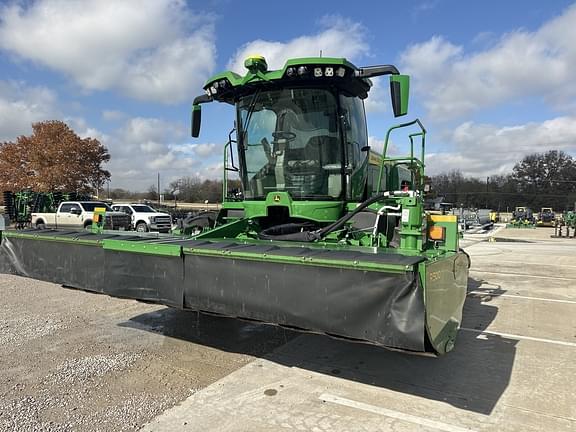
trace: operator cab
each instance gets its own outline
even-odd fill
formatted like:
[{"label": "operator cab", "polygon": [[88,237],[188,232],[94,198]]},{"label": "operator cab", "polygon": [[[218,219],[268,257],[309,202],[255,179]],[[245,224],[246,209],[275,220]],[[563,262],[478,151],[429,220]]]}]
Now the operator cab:
[{"label": "operator cab", "polygon": [[[248,71],[244,77],[230,71],[213,76],[204,87],[206,94],[194,99],[192,115],[192,137],[199,136],[201,117],[201,104],[214,101],[235,105],[237,113],[236,127],[239,167],[232,170],[240,172],[245,201],[266,201],[271,193],[277,196],[289,196],[291,201],[362,201],[375,192],[366,187],[375,174],[368,169],[370,160],[364,103],[372,84],[369,78],[389,74],[392,102],[395,117],[405,115],[407,110],[409,80],[392,65],[374,66],[359,68],[342,58],[312,58],[290,59],[280,70],[269,70],[265,59],[259,55],[247,58],[244,64]],[[225,155],[224,180],[225,184],[227,167]],[[232,137],[226,147],[231,150]]]},{"label": "operator cab", "polygon": [[[343,200],[347,184],[365,184],[365,168],[368,152],[364,107],[361,99],[353,96],[347,96],[333,88],[313,87],[297,87],[258,91],[251,95],[243,96],[238,102],[238,152],[240,159],[241,175],[246,200],[264,200],[269,192],[288,192],[293,200]],[[353,187],[347,195],[357,195],[363,191]]]}]

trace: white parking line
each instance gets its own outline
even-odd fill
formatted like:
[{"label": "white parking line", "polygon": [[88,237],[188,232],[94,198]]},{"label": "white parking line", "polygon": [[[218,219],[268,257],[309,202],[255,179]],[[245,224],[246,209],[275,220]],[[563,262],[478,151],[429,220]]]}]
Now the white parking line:
[{"label": "white parking line", "polygon": [[472,429],[455,426],[437,421],[431,420],[401,412],[384,408],[377,406],[356,401],[325,393],[319,396],[319,399],[328,402],[357,409],[381,415],[391,418],[423,426],[428,427],[447,432],[473,432]]},{"label": "white parking line", "polygon": [[460,330],[472,332],[480,334],[496,335],[514,339],[522,340],[526,340],[539,342],[552,344],[572,347],[576,347],[576,343],[572,342],[561,341],[534,337],[511,334],[499,332],[484,330],[473,329],[469,328],[461,327]]},{"label": "white parking line", "polygon": [[530,300],[538,301],[553,302],[569,304],[576,304],[576,301],[568,300],[555,299],[535,297],[517,295],[505,294],[500,294],[489,291],[470,291],[467,295],[483,295],[492,296],[496,298],[501,297],[514,298]]},{"label": "white parking line", "polygon": [[[524,261],[504,260],[498,260],[498,264],[504,263],[517,264],[525,266],[528,265],[543,265],[545,264],[539,263],[528,263]],[[548,267],[557,267],[576,268],[576,265],[559,264],[555,263],[546,263],[545,265]],[[482,259],[487,257],[485,256],[473,256],[474,261],[476,259]]]},{"label": "white parking line", "polygon": [[559,280],[572,281],[576,281],[576,278],[557,277],[551,276],[534,275],[530,275],[523,273],[498,272],[494,272],[482,270],[472,270],[471,268],[470,273],[475,273],[503,275],[508,276],[518,276],[530,278],[547,279]]}]

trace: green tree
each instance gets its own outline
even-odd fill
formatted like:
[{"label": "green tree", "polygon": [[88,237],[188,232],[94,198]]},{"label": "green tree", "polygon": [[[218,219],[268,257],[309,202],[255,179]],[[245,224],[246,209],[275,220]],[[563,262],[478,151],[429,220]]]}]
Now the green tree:
[{"label": "green tree", "polygon": [[536,211],[543,207],[552,207],[558,210],[562,210],[573,206],[576,198],[576,162],[573,157],[562,151],[552,150],[547,152],[531,154],[525,157],[515,165],[511,177],[513,181],[517,183],[517,190],[524,197],[524,201]]}]

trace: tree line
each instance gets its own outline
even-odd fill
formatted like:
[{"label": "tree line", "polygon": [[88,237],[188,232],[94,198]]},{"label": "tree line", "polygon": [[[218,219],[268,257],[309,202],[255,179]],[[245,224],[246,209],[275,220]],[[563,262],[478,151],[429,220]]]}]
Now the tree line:
[{"label": "tree line", "polygon": [[[102,167],[111,159],[108,150],[98,140],[91,138],[80,138],[68,125],[60,121],[46,121],[32,124],[32,136],[19,136],[15,141],[0,142],[0,192],[30,189],[39,192],[50,192],[54,191],[88,193],[100,192],[100,198],[158,201],[159,197],[157,186],[152,184],[146,192],[134,192],[119,188],[105,191],[101,188],[110,180],[110,172]],[[504,175],[494,175],[484,178],[467,177],[457,170],[431,176],[432,196],[459,207],[489,208],[501,211],[511,211],[517,206],[526,206],[538,211],[541,207],[551,207],[556,210],[574,209],[576,202],[576,159],[562,151],[553,150],[543,153],[535,153],[525,157],[515,165],[511,173]],[[185,176],[172,182],[162,192],[165,200],[192,202],[222,202],[222,180],[201,178],[197,176]],[[238,180],[229,180],[228,192],[241,191],[241,185]]]},{"label": "tree line", "polygon": [[433,194],[438,197],[443,197],[444,201],[458,207],[487,208],[499,211],[511,211],[518,206],[525,206],[537,211],[544,207],[550,207],[557,211],[574,209],[576,204],[576,159],[562,151],[553,150],[543,153],[537,153],[526,156],[514,166],[512,173],[505,175],[495,175],[480,179],[472,177],[466,177],[458,170],[436,175],[430,178]]}]

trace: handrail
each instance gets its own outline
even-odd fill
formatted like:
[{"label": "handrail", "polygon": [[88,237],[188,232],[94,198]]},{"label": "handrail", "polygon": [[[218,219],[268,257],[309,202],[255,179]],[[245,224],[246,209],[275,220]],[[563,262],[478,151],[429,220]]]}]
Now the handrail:
[{"label": "handrail", "polygon": [[[381,160],[380,170],[378,178],[377,189],[376,193],[380,193],[385,161],[400,160],[397,158],[388,158],[387,156],[388,145],[391,133],[394,130],[410,126],[417,124],[422,131],[409,135],[411,145],[410,152],[410,160],[412,164],[415,160],[413,149],[413,138],[417,136],[422,136],[422,160],[420,165],[423,171],[424,165],[424,159],[425,141],[426,129],[418,118],[409,122],[396,125],[389,128],[386,134],[384,145],[382,161]],[[408,158],[404,158],[406,161]]]}]

